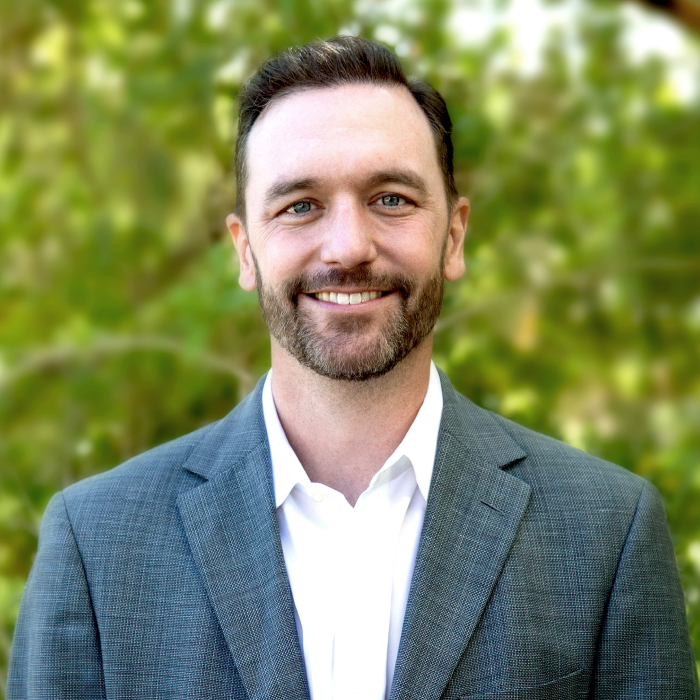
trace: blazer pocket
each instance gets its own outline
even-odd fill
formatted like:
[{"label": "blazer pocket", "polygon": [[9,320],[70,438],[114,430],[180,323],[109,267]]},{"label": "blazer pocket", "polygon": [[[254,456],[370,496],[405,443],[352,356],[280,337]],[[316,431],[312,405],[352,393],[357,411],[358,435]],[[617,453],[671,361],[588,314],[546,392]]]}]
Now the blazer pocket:
[{"label": "blazer pocket", "polygon": [[457,700],[576,700],[579,696],[580,686],[583,670],[578,671],[540,685],[515,688],[494,692],[485,692],[460,696]]}]

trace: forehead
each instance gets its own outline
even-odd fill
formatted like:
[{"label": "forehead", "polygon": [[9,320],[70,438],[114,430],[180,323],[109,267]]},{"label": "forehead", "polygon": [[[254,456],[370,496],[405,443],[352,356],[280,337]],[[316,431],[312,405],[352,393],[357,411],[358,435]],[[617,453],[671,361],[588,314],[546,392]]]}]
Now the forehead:
[{"label": "forehead", "polygon": [[365,84],[350,84],[336,87],[298,91],[273,102],[256,121],[249,136],[246,152],[248,179],[245,193],[250,200],[261,194],[270,183],[280,178],[321,180],[331,186],[355,183],[377,171],[414,170],[434,186],[441,187],[441,177],[433,134],[427,119],[410,93],[402,86],[381,86]]}]

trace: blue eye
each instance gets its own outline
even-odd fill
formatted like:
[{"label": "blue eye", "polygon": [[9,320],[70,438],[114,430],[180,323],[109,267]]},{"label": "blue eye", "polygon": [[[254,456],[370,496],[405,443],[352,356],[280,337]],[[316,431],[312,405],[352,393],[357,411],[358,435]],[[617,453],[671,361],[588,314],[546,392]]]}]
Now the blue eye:
[{"label": "blue eye", "polygon": [[286,209],[285,211],[289,213],[300,214],[308,213],[311,209],[311,203],[307,201],[301,201],[297,202]]},{"label": "blue eye", "polygon": [[386,195],[382,197],[382,204],[386,206],[393,207],[399,206],[400,204],[404,202],[403,198],[396,195]]}]

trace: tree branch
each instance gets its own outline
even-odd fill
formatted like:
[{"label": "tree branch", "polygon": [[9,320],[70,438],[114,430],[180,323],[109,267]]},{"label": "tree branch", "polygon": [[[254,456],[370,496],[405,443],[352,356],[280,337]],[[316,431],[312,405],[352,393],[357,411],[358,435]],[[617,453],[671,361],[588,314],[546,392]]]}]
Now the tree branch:
[{"label": "tree branch", "polygon": [[169,337],[144,335],[124,336],[105,335],[99,337],[88,346],[62,345],[39,350],[29,354],[24,361],[0,376],[0,388],[8,386],[29,375],[63,368],[77,362],[95,362],[107,357],[135,351],[151,351],[162,352],[173,355],[182,361],[191,363],[212,371],[230,375],[238,379],[240,386],[240,398],[244,397],[254,388],[256,377],[227,358],[205,352],[192,353],[180,342]]},{"label": "tree branch", "polygon": [[662,11],[679,23],[683,25],[696,33],[700,33],[700,2],[697,0],[636,0],[641,4]]}]

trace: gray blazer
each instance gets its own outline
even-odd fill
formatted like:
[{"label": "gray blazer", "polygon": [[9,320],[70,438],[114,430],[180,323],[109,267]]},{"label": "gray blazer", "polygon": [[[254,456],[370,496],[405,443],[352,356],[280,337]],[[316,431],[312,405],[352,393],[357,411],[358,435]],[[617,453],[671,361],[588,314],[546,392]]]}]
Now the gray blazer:
[{"label": "gray blazer", "polygon": [[[455,391],[443,374],[444,407],[433,477],[399,649],[391,700],[483,699],[498,700],[644,699],[697,700],[700,695],[678,572],[662,504],[655,488],[633,474],[481,409]],[[133,459],[117,468],[72,486],[53,498],[43,520],[38,554],[24,596],[12,650],[8,699],[97,700],[101,698],[295,700],[309,697],[279,534],[271,480],[270,456],[262,412],[260,383],[254,392],[223,420]]]}]

